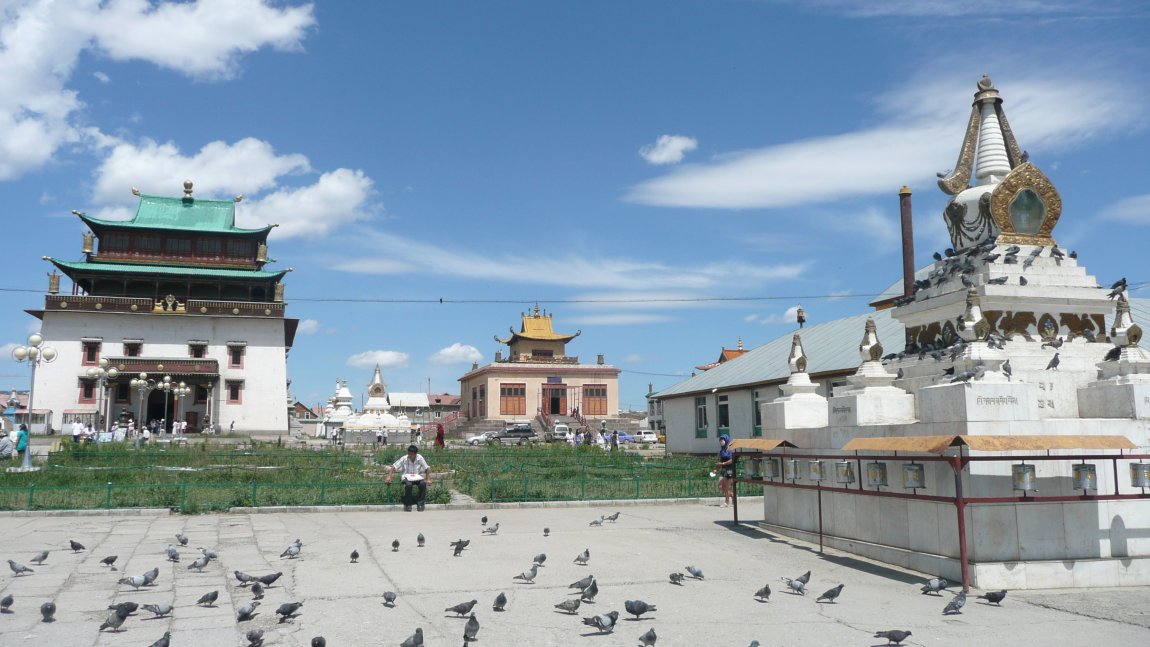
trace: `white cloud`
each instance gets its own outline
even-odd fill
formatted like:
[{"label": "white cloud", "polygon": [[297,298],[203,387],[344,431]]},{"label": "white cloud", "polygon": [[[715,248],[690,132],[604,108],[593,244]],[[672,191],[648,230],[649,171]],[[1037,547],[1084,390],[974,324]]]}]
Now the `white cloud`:
[{"label": "white cloud", "polygon": [[0,360],[5,360],[14,361],[11,354],[16,347],[23,345],[15,342],[0,345]]},{"label": "white cloud", "polygon": [[[806,264],[759,265],[734,261],[717,262],[694,266],[611,256],[600,257],[574,251],[564,255],[555,254],[530,258],[514,253],[499,254],[475,252],[467,248],[449,248],[376,230],[356,231],[355,244],[366,248],[365,256],[358,256],[354,249],[345,250],[344,257],[332,262],[332,268],[344,271],[368,274],[401,274],[422,273],[430,275],[460,277],[477,280],[615,290],[674,291],[707,290],[736,284],[744,288],[797,277],[807,268]],[[389,258],[379,258],[378,249],[389,249]]]},{"label": "white cloud", "polygon": [[[901,185],[933,186],[933,171],[946,169],[958,152],[975,80],[950,73],[923,81],[911,80],[896,90],[881,94],[874,104],[882,120],[873,126],[855,131],[727,153],[707,163],[691,164],[631,187],[625,200],[656,206],[733,209],[790,207],[893,192]],[[1031,160],[1042,166],[1041,154],[1144,125],[1139,85],[1110,73],[1078,70],[1068,71],[1062,77],[1014,78],[998,86],[1004,95],[1006,111],[1012,124],[1024,124],[1024,130],[1015,129],[1021,145],[1031,151]],[[1074,98],[1085,96],[1093,97],[1088,103]]]},{"label": "white cloud", "polygon": [[673,317],[667,315],[647,314],[630,313],[626,314],[585,315],[566,318],[571,325],[598,325],[602,326],[613,325],[641,325],[674,321]]},{"label": "white cloud", "polygon": [[377,364],[384,368],[406,368],[408,364],[409,354],[396,351],[374,350],[359,353],[351,356],[346,360],[346,364],[351,367],[371,369]]},{"label": "white cloud", "polygon": [[61,146],[77,142],[89,147],[104,146],[106,137],[96,129],[81,126],[84,103],[69,86],[78,59],[85,52],[102,53],[118,60],[141,60],[199,77],[227,77],[236,73],[239,56],[268,45],[280,49],[298,49],[307,29],[314,24],[311,5],[278,9],[260,0],[208,0],[156,3],[133,0],[58,2],[50,0],[15,0],[2,3],[3,21],[0,25],[0,180],[12,179],[47,163]]},{"label": "white cloud", "polygon": [[1101,219],[1120,221],[1132,224],[1141,225],[1150,224],[1150,194],[1134,196],[1119,201],[1104,208],[1099,215]]},{"label": "white cloud", "polygon": [[110,83],[111,79],[107,74],[101,71],[97,71],[93,73],[93,77],[97,79],[100,82],[104,84]]},{"label": "white cloud", "polygon": [[674,164],[682,161],[686,152],[692,151],[697,148],[697,141],[693,138],[681,135],[661,135],[654,144],[643,146],[638,152],[649,164],[660,165]]},{"label": "white cloud", "polygon": [[1075,4],[1059,0],[1016,0],[1004,3],[999,0],[869,0],[862,2],[855,0],[804,0],[803,4],[845,15],[860,17],[912,16],[921,17],[947,17],[976,16],[982,18],[989,16],[1050,14],[1067,13],[1075,10]]},{"label": "white cloud", "polygon": [[482,353],[473,346],[461,344],[457,342],[449,346],[439,350],[430,357],[430,361],[435,364],[443,365],[460,364],[467,364],[481,361],[483,357]]},{"label": "white cloud", "polygon": [[795,305],[788,308],[782,313],[773,313],[765,315],[753,314],[747,316],[743,320],[749,323],[769,324],[790,323],[797,323],[797,312],[800,306]]},{"label": "white cloud", "polygon": [[300,321],[297,328],[297,332],[300,334],[314,334],[320,330],[320,323],[314,319],[305,319]]},{"label": "white cloud", "polygon": [[642,356],[638,354],[629,354],[623,358],[623,363],[628,364],[641,364],[646,363],[647,360]]},{"label": "white cloud", "polygon": [[138,145],[122,142],[115,145],[95,173],[94,200],[104,206],[99,213],[100,218],[119,219],[130,217],[134,199],[127,189],[136,185],[143,193],[157,195],[179,195],[184,179],[193,179],[195,196],[227,200],[238,193],[246,196],[236,207],[237,225],[254,229],[272,223],[281,225],[271,233],[277,239],[306,235],[322,235],[345,224],[369,217],[368,199],[373,195],[372,182],[362,171],[341,168],[321,175],[313,184],[302,186],[281,186],[281,182],[297,179],[312,171],[308,158],[300,154],[278,154],[269,142],[246,137],[232,144],[220,141],[211,142],[192,155],[184,155],[175,144],[146,140]]}]

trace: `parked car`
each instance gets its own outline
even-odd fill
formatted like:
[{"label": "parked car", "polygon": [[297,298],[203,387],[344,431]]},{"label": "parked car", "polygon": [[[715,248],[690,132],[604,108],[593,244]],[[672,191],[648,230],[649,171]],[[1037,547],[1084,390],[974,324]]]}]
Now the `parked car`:
[{"label": "parked car", "polygon": [[476,446],[489,442],[499,432],[493,431],[486,431],[479,434],[468,437],[466,441],[469,445]]},{"label": "parked car", "polygon": [[619,443],[631,443],[636,441],[636,437],[633,435],[623,431],[618,431],[618,439]]},{"label": "parked car", "polygon": [[643,431],[638,434],[637,438],[637,442],[644,443],[655,443],[659,442],[657,434],[653,431]]},{"label": "parked car", "polygon": [[525,427],[521,425],[517,424],[510,427],[507,427],[495,433],[489,440],[489,442],[504,444],[516,444],[521,445],[533,442],[537,440],[538,436],[529,423]]},{"label": "parked car", "polygon": [[558,423],[553,426],[551,430],[545,433],[545,440],[548,442],[566,442],[570,439],[572,432],[568,424]]}]

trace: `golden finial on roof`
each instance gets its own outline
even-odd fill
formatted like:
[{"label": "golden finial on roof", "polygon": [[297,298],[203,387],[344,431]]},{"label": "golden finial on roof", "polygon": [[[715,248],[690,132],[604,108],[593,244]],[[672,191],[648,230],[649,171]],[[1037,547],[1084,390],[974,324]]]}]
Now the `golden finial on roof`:
[{"label": "golden finial on roof", "polygon": [[743,342],[741,336],[738,339],[737,348],[740,350],[744,349],[743,348]]},{"label": "golden finial on roof", "polygon": [[538,303],[536,303],[534,307],[534,317],[538,318],[540,315],[540,308]]},{"label": "golden finial on roof", "polygon": [[193,191],[193,182],[190,180],[186,180],[183,182],[184,198],[191,198]]}]

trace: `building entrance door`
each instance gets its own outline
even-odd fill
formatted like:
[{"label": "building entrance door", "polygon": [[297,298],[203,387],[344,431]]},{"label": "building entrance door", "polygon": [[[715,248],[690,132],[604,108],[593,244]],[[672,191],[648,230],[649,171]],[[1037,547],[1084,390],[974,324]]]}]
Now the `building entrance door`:
[{"label": "building entrance door", "polygon": [[543,406],[549,415],[567,415],[567,391],[565,386],[545,386],[543,390]]}]

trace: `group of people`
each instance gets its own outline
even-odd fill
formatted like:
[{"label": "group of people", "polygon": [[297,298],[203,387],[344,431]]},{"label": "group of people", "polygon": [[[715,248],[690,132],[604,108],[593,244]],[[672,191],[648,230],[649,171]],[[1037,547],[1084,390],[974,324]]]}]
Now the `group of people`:
[{"label": "group of people", "polygon": [[0,459],[10,459],[14,457],[18,457],[22,460],[25,453],[28,449],[29,437],[29,433],[26,424],[21,424],[15,434],[15,439],[11,434],[3,433],[0,437]]},{"label": "group of people", "polygon": [[573,447],[580,445],[590,446],[595,445],[605,450],[608,446],[613,450],[618,449],[619,441],[619,432],[615,430],[608,433],[603,433],[603,431],[589,431],[585,432],[581,429],[574,434],[568,436],[568,443]]}]

